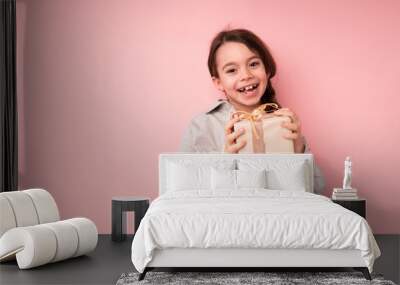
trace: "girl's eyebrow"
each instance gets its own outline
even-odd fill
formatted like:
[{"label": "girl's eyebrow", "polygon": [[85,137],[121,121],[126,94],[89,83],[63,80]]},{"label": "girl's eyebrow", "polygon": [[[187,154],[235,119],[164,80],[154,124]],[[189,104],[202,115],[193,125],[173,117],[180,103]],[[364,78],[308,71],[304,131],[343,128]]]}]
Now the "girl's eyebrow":
[{"label": "girl's eyebrow", "polygon": [[[235,65],[237,63],[233,62],[229,62],[225,64],[222,68],[223,71],[227,66],[231,65]],[[251,57],[246,60],[249,61],[255,58],[259,59],[260,57],[255,55]]]}]

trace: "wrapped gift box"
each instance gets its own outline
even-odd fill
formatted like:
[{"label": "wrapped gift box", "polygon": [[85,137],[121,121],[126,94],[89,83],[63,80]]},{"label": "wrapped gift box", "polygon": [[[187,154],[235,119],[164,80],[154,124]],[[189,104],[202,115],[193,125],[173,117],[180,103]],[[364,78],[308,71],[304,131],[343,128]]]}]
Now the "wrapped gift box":
[{"label": "wrapped gift box", "polygon": [[238,153],[294,153],[294,149],[293,140],[284,138],[284,134],[290,133],[291,131],[281,126],[282,122],[290,122],[290,118],[285,116],[275,116],[271,113],[267,113],[264,111],[266,103],[257,108],[252,113],[240,112],[236,112],[231,115],[239,115],[242,119],[238,122],[234,124],[234,129],[237,130],[241,128],[245,128],[245,133],[238,138],[236,142],[241,142],[242,140],[246,140],[246,145]]}]

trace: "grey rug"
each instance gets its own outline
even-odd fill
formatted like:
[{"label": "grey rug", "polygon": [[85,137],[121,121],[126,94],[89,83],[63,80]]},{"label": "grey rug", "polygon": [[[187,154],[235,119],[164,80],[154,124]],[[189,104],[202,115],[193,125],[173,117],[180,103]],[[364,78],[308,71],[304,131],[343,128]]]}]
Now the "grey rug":
[{"label": "grey rug", "polygon": [[286,285],[309,284],[329,284],[327,285],[364,284],[395,285],[392,281],[386,280],[380,275],[371,274],[372,281],[366,280],[361,272],[155,272],[149,271],[144,280],[138,281],[139,273],[132,273],[122,274],[116,284],[117,285],[150,284],[155,284],[159,285],[168,284],[176,285],[191,284],[211,284],[215,285],[220,284],[226,285],[237,284],[260,284],[275,285],[279,284]]}]

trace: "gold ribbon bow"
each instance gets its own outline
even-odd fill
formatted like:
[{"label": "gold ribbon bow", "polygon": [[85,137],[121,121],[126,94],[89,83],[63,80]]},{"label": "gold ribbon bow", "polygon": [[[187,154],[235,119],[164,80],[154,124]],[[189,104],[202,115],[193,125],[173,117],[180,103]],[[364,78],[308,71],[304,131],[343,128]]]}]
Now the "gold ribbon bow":
[{"label": "gold ribbon bow", "polygon": [[270,112],[266,112],[265,110],[267,106],[269,106],[273,108],[272,112],[278,110],[279,108],[277,104],[273,103],[267,103],[261,105],[252,111],[251,113],[243,111],[237,111],[232,114],[232,119],[235,115],[239,115],[240,120],[241,119],[246,119],[250,121],[252,127],[253,133],[254,133],[256,138],[259,139],[259,136],[255,126],[255,121],[257,121],[261,119],[263,115],[267,113],[272,113]]}]

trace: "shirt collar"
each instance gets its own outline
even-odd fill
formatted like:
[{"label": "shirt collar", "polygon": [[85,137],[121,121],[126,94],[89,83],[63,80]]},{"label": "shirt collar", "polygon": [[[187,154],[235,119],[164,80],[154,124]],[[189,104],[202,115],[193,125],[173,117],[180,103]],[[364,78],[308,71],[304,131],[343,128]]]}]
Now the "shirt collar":
[{"label": "shirt collar", "polygon": [[232,108],[233,106],[225,99],[218,99],[217,102],[216,102],[210,107],[206,113],[209,114],[223,107],[228,108]]}]

